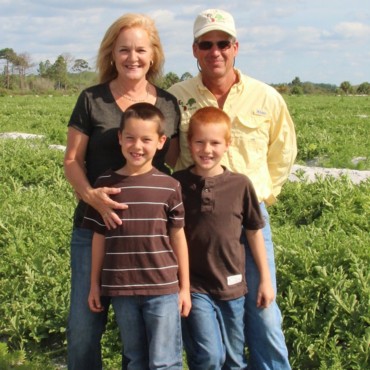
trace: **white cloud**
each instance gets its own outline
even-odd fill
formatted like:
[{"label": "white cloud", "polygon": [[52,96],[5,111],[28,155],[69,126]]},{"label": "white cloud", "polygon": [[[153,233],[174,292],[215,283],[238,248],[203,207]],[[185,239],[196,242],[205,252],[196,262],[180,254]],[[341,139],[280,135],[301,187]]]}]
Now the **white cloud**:
[{"label": "white cloud", "polygon": [[[187,71],[193,74],[198,73],[191,49],[193,20],[199,11],[209,8],[222,8],[231,12],[235,18],[240,46],[240,52],[237,59],[237,66],[246,72],[267,82],[289,82],[297,75],[303,80],[338,84],[344,80],[349,80],[353,84],[370,80],[368,68],[370,37],[370,6],[368,0],[301,0],[297,1],[287,0],[272,1],[268,0],[207,0],[189,0],[185,3],[171,0],[124,0],[38,0],[37,2],[29,0],[0,0],[0,31],[2,36],[0,40],[0,49],[7,47],[13,48],[17,53],[28,52],[36,64],[47,59],[53,62],[60,54],[67,52],[78,58],[83,58],[93,64],[101,40],[108,26],[120,15],[127,12],[137,12],[149,14],[155,19],[166,55],[166,72],[172,71],[180,75]],[[355,69],[352,64],[358,62]]]},{"label": "white cloud", "polygon": [[370,41],[370,25],[357,22],[342,22],[335,27],[335,31],[344,38],[347,38],[356,39],[360,41],[364,41],[365,40]]}]

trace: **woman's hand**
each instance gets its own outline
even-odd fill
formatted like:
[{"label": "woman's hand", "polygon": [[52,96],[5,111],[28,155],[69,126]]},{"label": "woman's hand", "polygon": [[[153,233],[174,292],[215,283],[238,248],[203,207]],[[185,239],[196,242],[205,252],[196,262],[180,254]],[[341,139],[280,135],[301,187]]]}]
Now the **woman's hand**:
[{"label": "woman's hand", "polygon": [[86,176],[85,160],[89,137],[73,127],[69,127],[68,131],[67,146],[64,161],[65,175],[75,192],[77,199],[81,199],[94,208],[101,214],[108,229],[113,229],[122,224],[122,222],[114,210],[117,209],[128,209],[127,205],[115,202],[109,197],[120,192],[120,188],[110,188],[106,187],[93,189]]},{"label": "woman's hand", "polygon": [[129,207],[125,204],[116,202],[110,198],[110,195],[119,194],[122,189],[118,188],[100,187],[102,188],[90,189],[86,195],[84,201],[97,210],[101,215],[103,219],[106,226],[109,230],[117,228],[117,226],[122,224],[122,220],[118,216],[115,210],[118,209],[124,210]]}]

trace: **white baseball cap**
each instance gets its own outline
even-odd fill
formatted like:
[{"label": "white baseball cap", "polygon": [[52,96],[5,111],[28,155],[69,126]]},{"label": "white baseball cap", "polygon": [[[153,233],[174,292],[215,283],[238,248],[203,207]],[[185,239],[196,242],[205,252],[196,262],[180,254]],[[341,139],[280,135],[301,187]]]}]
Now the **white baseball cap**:
[{"label": "white baseball cap", "polygon": [[195,39],[208,32],[216,30],[225,32],[234,37],[236,37],[236,33],[235,24],[234,20],[231,14],[225,11],[218,9],[207,9],[209,10],[202,11],[197,17],[194,23],[193,32]]}]

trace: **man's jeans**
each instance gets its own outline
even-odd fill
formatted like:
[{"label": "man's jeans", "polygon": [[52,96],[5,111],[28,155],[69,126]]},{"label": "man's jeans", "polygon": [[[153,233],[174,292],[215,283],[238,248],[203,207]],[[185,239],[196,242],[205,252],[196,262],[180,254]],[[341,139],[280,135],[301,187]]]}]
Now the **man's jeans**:
[{"label": "man's jeans", "polygon": [[184,344],[187,355],[188,365],[190,370],[208,370],[231,369],[240,370],[248,368],[244,354],[244,346],[245,346],[243,321],[244,317],[244,296],[238,299],[221,301],[214,299],[206,294],[192,293],[192,307],[189,317],[182,320]]},{"label": "man's jeans", "polygon": [[124,296],[112,297],[112,304],[120,331],[124,354],[124,358],[126,362],[125,368],[138,370],[155,369],[182,370],[182,347],[180,315],[178,303],[178,294],[168,294],[170,295],[152,296]]},{"label": "man's jeans", "polygon": [[91,312],[88,306],[88,297],[90,289],[91,256],[92,246],[92,231],[85,229],[77,228],[73,230],[71,244],[71,270],[72,268],[71,283],[70,310],[69,314],[67,332],[68,370],[102,370],[101,346],[100,342],[106,323],[109,304],[109,299],[103,299],[102,302],[106,310],[102,313],[95,313]]},{"label": "man's jeans", "polygon": [[[248,289],[245,304],[246,313],[245,326],[247,342],[250,354],[248,362],[248,370],[286,370],[291,369],[288,358],[288,353],[281,325],[282,321],[281,313],[275,300],[268,308],[262,309],[256,308],[256,301],[259,282],[259,273],[249,248],[244,237],[246,248],[246,278]],[[263,230],[263,234],[267,251],[268,262],[274,288],[276,293],[276,276],[273,245],[271,237],[271,232],[268,213],[264,204],[260,203],[261,211],[264,217],[266,224]]]}]

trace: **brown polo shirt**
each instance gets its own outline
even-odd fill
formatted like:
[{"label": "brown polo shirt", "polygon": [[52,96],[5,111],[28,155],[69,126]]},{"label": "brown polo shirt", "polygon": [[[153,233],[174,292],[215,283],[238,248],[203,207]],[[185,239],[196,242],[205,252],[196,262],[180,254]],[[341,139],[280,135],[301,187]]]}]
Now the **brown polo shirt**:
[{"label": "brown polo shirt", "polygon": [[225,168],[223,174],[209,178],[204,178],[191,173],[190,168],[176,172],[172,175],[181,183],[185,214],[185,230],[189,251],[191,291],[208,294],[218,299],[227,300],[234,299],[242,296],[246,293],[245,270],[245,254],[244,247],[240,242],[242,228],[254,230],[264,228],[264,220],[261,214],[258,200],[251,182],[246,176],[231,172]]}]

